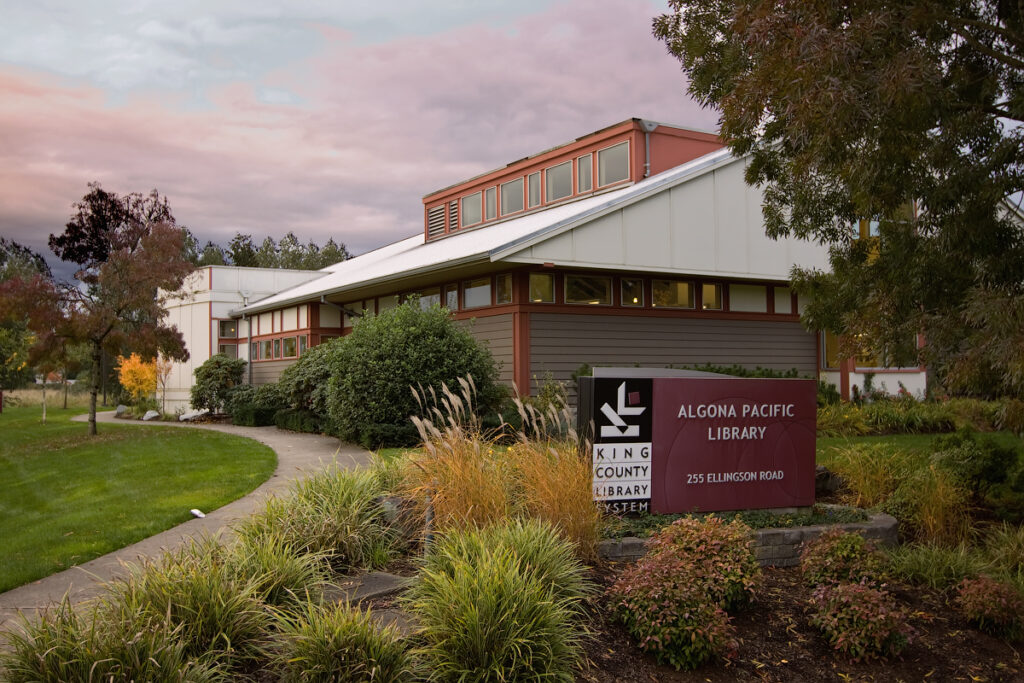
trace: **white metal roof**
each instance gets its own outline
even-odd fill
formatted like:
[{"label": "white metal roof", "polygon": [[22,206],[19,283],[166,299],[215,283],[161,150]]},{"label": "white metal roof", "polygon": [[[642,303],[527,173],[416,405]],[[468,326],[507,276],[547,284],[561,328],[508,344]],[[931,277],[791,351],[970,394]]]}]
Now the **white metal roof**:
[{"label": "white metal roof", "polygon": [[234,314],[251,314],[339,293],[360,287],[474,262],[498,261],[523,247],[548,239],[589,220],[695,177],[734,160],[728,149],[723,148],[675,168],[623,188],[584,199],[548,208],[516,218],[427,242],[422,233],[331,266],[324,276],[281,292],[236,310]]}]

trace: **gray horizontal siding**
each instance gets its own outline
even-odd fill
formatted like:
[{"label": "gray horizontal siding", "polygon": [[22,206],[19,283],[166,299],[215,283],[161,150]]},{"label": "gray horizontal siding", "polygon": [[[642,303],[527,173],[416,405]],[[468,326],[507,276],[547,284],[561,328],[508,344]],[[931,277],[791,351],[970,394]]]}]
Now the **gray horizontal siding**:
[{"label": "gray horizontal siding", "polygon": [[252,384],[255,386],[277,382],[284,369],[296,362],[294,359],[287,360],[265,361],[253,363],[252,368]]},{"label": "gray horizontal siding", "polygon": [[510,313],[458,322],[467,328],[474,337],[485,344],[491,353],[499,367],[499,381],[509,385],[513,382],[514,362],[513,317]]},{"label": "gray horizontal siding", "polygon": [[558,380],[569,380],[571,374],[582,364],[663,367],[671,365],[700,365],[706,363],[787,370],[794,368],[811,376],[816,370],[816,339],[796,322],[683,319],[602,315],[531,314],[530,373],[539,376],[549,372]]}]

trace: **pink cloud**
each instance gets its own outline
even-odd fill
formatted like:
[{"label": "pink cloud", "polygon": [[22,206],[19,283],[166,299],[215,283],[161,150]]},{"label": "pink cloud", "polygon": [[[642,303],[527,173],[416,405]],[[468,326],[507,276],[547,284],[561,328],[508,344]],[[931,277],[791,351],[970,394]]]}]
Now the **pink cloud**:
[{"label": "pink cloud", "polygon": [[[318,27],[327,47],[308,61],[268,74],[261,83],[236,83],[207,92],[209,108],[189,108],[161,93],[111,104],[102,90],[36,72],[0,67],[0,233],[40,246],[66,222],[72,202],[83,195],[92,179],[119,193],[156,187],[169,197],[177,218],[203,237],[225,242],[236,230],[278,237],[290,230],[323,243],[331,235],[359,252],[408,235],[420,227],[422,194],[635,115],[711,129],[717,118],[688,99],[678,64],[650,34],[651,5],[641,0],[572,0],[508,26],[465,25],[440,34],[365,45],[333,26]],[[295,94],[298,104],[280,104],[280,90]],[[260,96],[265,87],[279,92],[265,102]]]}]

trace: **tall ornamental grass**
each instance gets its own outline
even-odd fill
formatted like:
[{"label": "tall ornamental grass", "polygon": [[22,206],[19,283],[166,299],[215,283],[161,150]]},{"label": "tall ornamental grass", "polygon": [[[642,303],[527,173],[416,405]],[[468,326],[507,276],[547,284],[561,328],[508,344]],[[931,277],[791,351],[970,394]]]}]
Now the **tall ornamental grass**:
[{"label": "tall ornamental grass", "polygon": [[370,470],[349,471],[335,466],[294,482],[286,496],[269,498],[263,509],[240,523],[236,529],[241,541],[253,547],[269,542],[266,537],[273,537],[299,554],[314,553],[324,556],[335,570],[343,570],[354,567],[376,567],[384,565],[398,550],[401,540],[396,532],[387,524],[380,498],[385,494],[379,478]]}]

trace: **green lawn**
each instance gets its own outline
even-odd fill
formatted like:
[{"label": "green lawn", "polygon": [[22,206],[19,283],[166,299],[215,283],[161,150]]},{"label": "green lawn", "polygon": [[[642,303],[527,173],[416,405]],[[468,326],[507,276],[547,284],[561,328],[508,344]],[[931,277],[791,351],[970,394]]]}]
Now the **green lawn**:
[{"label": "green lawn", "polygon": [[[885,444],[891,448],[920,453],[924,454],[930,451],[930,445],[937,434],[895,434],[882,436],[817,438],[817,463],[828,466],[832,459],[832,453],[837,449],[856,445]],[[981,433],[985,437],[991,437],[1002,446],[1007,446],[1011,445],[1019,449],[1024,445],[1024,441],[1010,432],[1006,431]]]},{"label": "green lawn", "polygon": [[271,449],[252,440],[208,430],[132,425],[100,425],[98,437],[87,437],[88,424],[71,422],[70,416],[83,413],[81,408],[63,410],[48,408],[47,424],[41,424],[40,406],[7,407],[0,416],[0,573],[0,592],[103,555],[191,519],[190,509],[213,510],[244,495],[269,478],[276,466],[276,457]]}]

